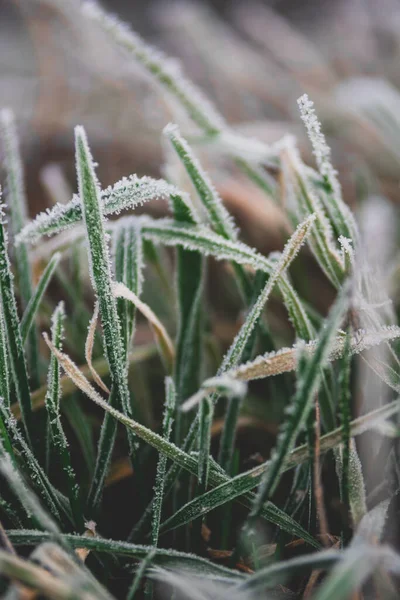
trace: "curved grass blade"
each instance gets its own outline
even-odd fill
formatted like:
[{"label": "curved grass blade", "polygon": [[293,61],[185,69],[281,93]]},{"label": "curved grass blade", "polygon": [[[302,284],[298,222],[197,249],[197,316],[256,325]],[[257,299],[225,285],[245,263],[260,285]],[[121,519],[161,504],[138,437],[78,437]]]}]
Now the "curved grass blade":
[{"label": "curved grass blade", "polygon": [[[18,145],[18,139],[13,112],[8,109],[3,109],[0,113],[0,129],[4,148],[6,176],[7,178],[6,199],[10,212],[12,237],[15,238],[23,228],[27,219],[27,202],[25,190],[23,167]],[[28,250],[24,243],[14,248],[17,278],[20,297],[23,310],[27,308],[33,294],[32,273]],[[39,380],[38,345],[37,332],[33,329],[29,336],[28,355],[28,361],[31,368],[31,377],[33,386],[38,388]]]},{"label": "curved grass blade", "polygon": [[3,207],[0,207],[0,292],[7,337],[9,354],[13,378],[18,402],[21,410],[21,414],[26,434],[29,444],[31,444],[32,412],[28,377],[21,335],[16,303],[14,293],[13,280],[7,250],[7,241],[4,218]]},{"label": "curved grass blade", "polygon": [[[51,454],[55,454],[61,467],[67,490],[75,527],[79,530],[83,530],[84,524],[80,494],[80,490],[77,481],[75,472],[72,467],[70,454],[67,439],[64,432],[61,421],[60,406],[61,390],[60,383],[60,369],[56,356],[51,356],[48,378],[48,390],[45,401],[48,417],[48,422],[50,437],[50,448]],[[54,312],[52,319],[52,342],[55,348],[60,351],[62,350],[63,331],[63,324],[65,317],[64,304],[60,303]]]},{"label": "curved grass blade", "polygon": [[[218,577],[229,577],[240,581],[245,577],[239,572],[214,563],[206,559],[192,554],[169,549],[157,548],[154,552],[153,563],[173,569],[175,568],[187,571],[193,571],[199,575],[203,575]],[[131,544],[127,542],[105,539],[97,536],[93,537],[63,534],[63,538],[72,548],[86,548],[93,551],[115,555],[134,560],[145,559],[150,550],[154,550],[149,546]],[[14,546],[25,546],[36,545],[50,539],[49,534],[35,530],[8,530],[7,535]]]},{"label": "curved grass blade", "polygon": [[[168,199],[173,193],[180,194],[178,189],[162,180],[157,180],[150,177],[140,177],[133,175],[123,179],[99,193],[101,210],[103,215],[118,214],[123,210],[135,208],[153,199]],[[27,242],[35,244],[44,236],[50,236],[69,228],[83,220],[82,199],[80,195],[74,195],[71,201],[66,204],[56,204],[53,208],[41,213],[31,222],[27,224],[15,238],[16,245]]]},{"label": "curved grass blade", "polygon": [[139,299],[137,295],[130,290],[122,283],[115,283],[112,287],[113,293],[116,298],[123,298],[133,303],[138,310],[144,315],[149,322],[154,332],[160,351],[161,356],[168,372],[172,371],[175,358],[175,350],[172,342],[165,328],[158,318],[150,308],[150,307]]},{"label": "curved grass blade", "polygon": [[107,395],[110,391],[101,378],[93,366],[92,357],[94,343],[99,311],[99,304],[96,300],[92,317],[89,324],[88,333],[85,344],[85,359],[91,373],[93,380]]},{"label": "curved grass blade", "polygon": [[42,274],[35,291],[31,297],[22,317],[20,325],[21,335],[23,343],[26,341],[33,323],[40,304],[56,268],[58,266],[61,256],[61,254],[57,252],[51,258]]}]

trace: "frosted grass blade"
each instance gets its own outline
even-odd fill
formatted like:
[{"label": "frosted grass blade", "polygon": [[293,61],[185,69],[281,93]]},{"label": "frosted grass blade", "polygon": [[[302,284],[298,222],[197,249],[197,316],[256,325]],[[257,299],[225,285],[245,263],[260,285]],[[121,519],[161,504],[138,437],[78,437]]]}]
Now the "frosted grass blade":
[{"label": "frosted grass blade", "polygon": [[[60,406],[61,390],[60,383],[60,368],[56,357],[53,354],[51,357],[48,376],[48,392],[46,395],[45,402],[47,411],[50,436],[50,444],[51,454],[56,456],[63,473],[75,526],[79,530],[83,530],[84,524],[79,488],[75,472],[72,467],[70,453],[67,440],[63,428],[61,421]],[[61,351],[64,332],[64,328],[65,312],[63,303],[60,303],[56,308],[53,314],[52,321],[52,343],[57,350]]]},{"label": "frosted grass blade", "polygon": [[355,242],[358,238],[357,226],[350,209],[344,202],[342,197],[341,188],[337,174],[331,163],[331,152],[326,142],[325,136],[322,132],[321,125],[315,113],[314,104],[305,93],[297,101],[302,119],[313,147],[313,152],[315,156],[318,168],[324,182],[329,198],[328,197],[327,207],[332,223],[335,227],[339,236],[343,236]]},{"label": "frosted grass blade", "polygon": [[0,301],[0,396],[5,402],[6,406],[10,406],[10,375],[9,362],[7,352],[7,338],[5,321],[3,311],[2,304]]},{"label": "frosted grass blade", "polygon": [[170,123],[163,131],[164,135],[169,141],[183,164],[206,210],[207,214],[212,226],[216,233],[227,239],[235,240],[237,237],[237,231],[232,218],[224,206],[222,200],[205,171],[195,157],[193,152],[189,145],[181,135],[177,125]]},{"label": "frosted grass blade", "polygon": [[[156,548],[154,552],[153,562],[158,565],[195,572],[199,575],[208,575],[216,577],[230,577],[240,582],[245,577],[236,571],[214,563],[206,559],[190,553],[180,552],[172,549]],[[127,542],[105,539],[98,536],[92,537],[64,534],[63,539],[74,548],[86,548],[94,551],[105,552],[129,559],[145,559],[150,550],[154,550],[150,546],[131,544]],[[16,546],[36,545],[50,539],[49,534],[36,530],[8,530],[7,533],[11,542]]]},{"label": "frosted grass blade", "polygon": [[52,277],[60,261],[61,257],[61,253],[55,253],[52,257],[44,270],[36,288],[23,314],[20,325],[21,335],[23,343],[26,341],[43,297],[46,291]]},{"label": "frosted grass blade", "polygon": [[113,292],[110,258],[105,235],[104,218],[100,206],[100,193],[86,136],[82,127],[77,127],[75,131],[76,141],[76,158],[79,189],[86,228],[89,251],[89,259],[93,285],[99,304],[106,354],[109,362],[112,381],[115,387],[119,402],[126,414],[131,412],[127,380],[126,362],[123,348],[115,298]]},{"label": "frosted grass blade", "polygon": [[[162,180],[157,180],[150,177],[139,177],[135,174],[124,178],[101,192],[99,201],[103,215],[118,214],[123,210],[132,209],[154,199],[168,199],[172,193],[180,194],[178,189]],[[80,195],[74,195],[71,201],[66,204],[56,204],[53,208],[41,213],[31,222],[26,225],[16,237],[15,241],[17,245],[25,242],[36,243],[44,236],[54,235],[79,223],[83,220],[82,199]]]},{"label": "frosted grass blade", "polygon": [[97,325],[99,310],[99,304],[96,300],[92,317],[89,324],[88,333],[86,340],[85,347],[85,356],[86,362],[92,375],[93,381],[107,394],[111,393],[105,384],[93,366],[92,357],[95,335]]},{"label": "frosted grass blade", "polygon": [[[10,211],[11,221],[10,230],[14,239],[24,227],[27,218],[27,202],[24,181],[23,167],[18,145],[18,139],[13,112],[8,109],[3,109],[0,113],[0,130],[4,148],[5,164],[7,183],[5,196]],[[31,266],[27,248],[25,244],[20,244],[14,248],[15,258],[15,265],[17,276],[18,286],[22,307],[25,311],[32,297],[33,290]],[[28,356],[31,369],[31,377],[34,388],[39,386],[38,347],[37,332],[33,329],[29,336]]]},{"label": "frosted grass blade", "polygon": [[27,369],[25,359],[15,298],[14,293],[13,280],[7,250],[7,240],[4,217],[3,208],[0,206],[0,292],[8,343],[8,347],[13,378],[18,402],[21,410],[21,414],[28,441],[31,444],[32,411],[28,378]]},{"label": "frosted grass blade", "polygon": [[[158,544],[160,521],[164,492],[164,487],[167,459],[166,455],[161,454],[158,460],[155,485],[154,490],[154,498],[155,500],[153,510],[151,534],[151,544],[156,547]],[[166,396],[162,431],[164,439],[169,441],[172,431],[173,417],[175,409],[176,397],[176,393],[174,384],[172,378],[168,377],[165,382],[165,392]]]}]

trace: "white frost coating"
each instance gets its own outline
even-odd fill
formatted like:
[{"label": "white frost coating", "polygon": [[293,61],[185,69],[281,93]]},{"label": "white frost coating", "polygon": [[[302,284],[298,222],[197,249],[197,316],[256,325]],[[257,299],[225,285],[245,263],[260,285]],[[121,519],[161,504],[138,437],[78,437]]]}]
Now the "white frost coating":
[{"label": "white frost coating", "polygon": [[[283,348],[275,352],[267,353],[258,357],[253,361],[241,365],[236,369],[227,371],[227,374],[232,377],[247,381],[275,375],[294,370],[297,364],[297,354],[299,343],[290,348]],[[385,342],[400,338],[400,327],[396,326],[384,326],[378,330],[367,330],[361,329],[351,336],[350,345],[349,349],[352,355],[356,354]],[[346,345],[346,335],[344,334],[336,337],[333,347],[329,356],[329,360],[332,361],[341,357]],[[304,345],[304,348],[309,354],[313,353],[317,344],[317,340],[314,340]]]},{"label": "white frost coating", "polygon": [[352,214],[350,210],[343,200],[342,194],[337,172],[334,168],[331,161],[331,152],[321,128],[321,124],[315,112],[314,105],[306,93],[297,100],[300,111],[301,118],[306,128],[310,140],[313,147],[313,153],[316,159],[318,168],[322,176],[328,184],[330,186],[338,218],[345,223],[346,229],[352,236],[355,239],[357,235],[357,228]]},{"label": "white frost coating", "polygon": [[[157,180],[147,176],[141,177],[133,175],[122,179],[113,185],[100,192],[100,201],[103,215],[118,214],[124,210],[133,208],[155,199],[169,199],[171,194],[182,194],[177,188],[161,179]],[[43,235],[52,235],[70,227],[82,220],[82,204],[79,196],[75,194],[68,204],[57,204],[38,215],[32,222],[28,223],[16,237],[16,244],[26,241],[35,244]]]},{"label": "white frost coating", "polygon": [[166,87],[172,95],[176,97],[185,107],[194,121],[203,129],[211,133],[217,133],[225,127],[225,121],[210,102],[194,84],[186,79],[177,60],[169,58],[160,51],[152,47],[145,42],[123,22],[119,21],[116,17],[106,13],[96,2],[88,1],[83,3],[82,8],[83,14],[94,21],[115,40],[117,44],[132,54],[154,78]]},{"label": "white frost coating", "polygon": [[224,374],[225,375],[210,378],[204,381],[201,386],[200,390],[184,402],[181,407],[182,412],[187,412],[199,404],[201,400],[207,396],[211,392],[217,392],[230,398],[234,397],[239,398],[243,398],[247,391],[247,384],[240,380],[236,379]]},{"label": "white frost coating", "polygon": [[306,93],[297,100],[300,111],[301,118],[304,124],[313,147],[313,152],[316,159],[319,171],[330,183],[335,194],[341,198],[341,190],[339,182],[337,178],[337,172],[333,167],[331,161],[331,151],[326,142],[326,139],[321,129],[321,124],[315,113],[314,104],[309,98]]},{"label": "white frost coating", "polygon": [[176,124],[169,123],[165,128],[163,132],[177,153],[184,165],[194,185],[207,213],[209,219],[216,232],[229,239],[237,239],[237,231],[233,219],[226,209],[220,196],[209,177],[194,154],[191,148],[185,139],[181,136],[179,128]]}]

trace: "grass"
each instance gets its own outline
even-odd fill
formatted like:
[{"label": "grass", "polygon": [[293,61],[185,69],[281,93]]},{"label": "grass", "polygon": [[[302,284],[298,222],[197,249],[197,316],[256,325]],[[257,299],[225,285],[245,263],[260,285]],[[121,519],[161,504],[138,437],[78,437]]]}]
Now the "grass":
[{"label": "grass", "polygon": [[[368,597],[396,597],[400,558],[385,532],[396,502],[398,462],[399,331],[382,289],[383,300],[374,303],[374,284],[356,219],[346,204],[313,103],[304,95],[297,101],[315,158],[315,168],[305,165],[295,139],[286,137],[273,147],[238,134],[171,60],[150,46],[91,1],[82,5],[81,19],[96,27],[152,77],[172,109],[179,107],[209,146],[218,149],[267,196],[273,195],[292,225],[282,251],[266,256],[246,244],[197,154],[174,123],[161,132],[168,166],[173,154],[194,194],[183,191],[179,168],[165,169],[172,181],[132,175],[102,190],[84,127],[75,128],[75,149],[78,193],[67,203],[56,205],[27,223],[27,202],[15,120],[9,109],[1,112],[1,140],[5,157],[6,190],[0,225],[0,590],[6,599],[31,590],[49,598],[217,598],[300,597],[339,600],[366,592]],[[221,345],[214,331],[207,267],[213,261],[223,261],[241,312],[228,343]],[[307,284],[306,256],[318,265],[336,295],[327,316],[305,301],[291,277],[295,273]],[[363,383],[358,380],[355,356],[360,355],[386,394],[387,402],[357,414],[357,402]],[[135,208],[157,198],[169,201],[170,216],[156,219],[149,214],[135,215]],[[384,460],[383,480],[371,485],[364,475],[369,460]],[[80,280],[88,263],[90,291],[65,276],[73,258]],[[139,346],[134,333],[147,326],[154,341]],[[272,305],[285,309],[285,327],[274,324]],[[364,440],[375,440],[378,456],[360,452]],[[87,332],[77,320],[75,308],[84,306]],[[53,298],[67,290],[62,302]],[[242,427],[247,417],[253,428]]]}]

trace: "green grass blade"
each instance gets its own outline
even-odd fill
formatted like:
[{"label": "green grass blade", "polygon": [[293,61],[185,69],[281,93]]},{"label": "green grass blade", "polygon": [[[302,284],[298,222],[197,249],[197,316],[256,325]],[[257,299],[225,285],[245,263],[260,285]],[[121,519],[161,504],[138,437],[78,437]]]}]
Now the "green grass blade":
[{"label": "green grass blade", "polygon": [[[14,239],[24,227],[27,218],[27,202],[25,190],[23,168],[18,145],[18,139],[13,112],[8,109],[3,109],[0,113],[0,128],[4,149],[6,174],[7,178],[6,199],[10,211],[11,221],[10,230]],[[15,258],[15,265],[20,297],[23,310],[27,308],[33,293],[32,274],[28,250],[26,244],[20,244],[14,248]],[[31,370],[31,379],[34,387],[38,387],[39,381],[38,346],[37,332],[33,329],[29,336],[28,357]]]},{"label": "green grass blade", "polygon": [[127,372],[125,356],[123,348],[117,311],[116,301],[113,293],[110,258],[105,235],[104,218],[101,210],[99,189],[85,132],[80,126],[75,129],[76,139],[76,158],[79,189],[86,228],[89,250],[89,260],[93,286],[99,303],[106,355],[110,366],[110,372],[120,405],[127,414],[131,412],[127,382]]},{"label": "green grass blade", "polygon": [[169,141],[183,164],[204,206],[211,224],[216,233],[227,239],[235,240],[237,237],[237,231],[233,222],[232,218],[224,207],[223,202],[208,176],[194,155],[192,150],[187,142],[181,135],[178,126],[173,124],[168,124],[163,132],[165,136]]},{"label": "green grass blade", "polygon": [[7,250],[7,240],[4,219],[4,213],[0,212],[0,292],[8,344],[8,348],[12,372],[17,398],[20,408],[26,435],[29,443],[31,443],[32,411],[29,386],[27,369],[20,330],[20,325],[18,317],[16,302],[14,294],[13,280]]},{"label": "green grass blade", "polygon": [[60,261],[61,255],[60,253],[55,253],[50,260],[42,274],[35,291],[31,297],[22,317],[20,325],[21,335],[23,343],[26,341],[43,297],[54,273]]},{"label": "green grass blade", "polygon": [[[84,524],[80,494],[75,472],[72,467],[70,454],[68,444],[61,421],[60,406],[61,391],[60,380],[60,368],[56,357],[52,354],[50,362],[48,378],[48,393],[46,394],[45,403],[47,411],[50,436],[50,451],[57,459],[58,463],[62,469],[75,526],[79,530],[83,530]],[[52,321],[52,342],[57,350],[62,350],[63,330],[63,324],[65,317],[64,305],[60,302],[53,314]]]},{"label": "green grass blade", "polygon": [[10,406],[10,375],[9,362],[7,352],[7,341],[6,326],[3,311],[2,305],[0,302],[0,396],[4,401],[7,406]]},{"label": "green grass blade", "polygon": [[[155,501],[153,511],[151,534],[151,544],[156,547],[158,543],[161,514],[164,492],[164,487],[167,459],[163,453],[159,458],[157,466],[156,478],[154,490],[154,497]],[[176,393],[174,384],[172,378],[168,377],[165,383],[166,396],[162,431],[164,439],[169,441],[171,434],[176,401]]]}]

